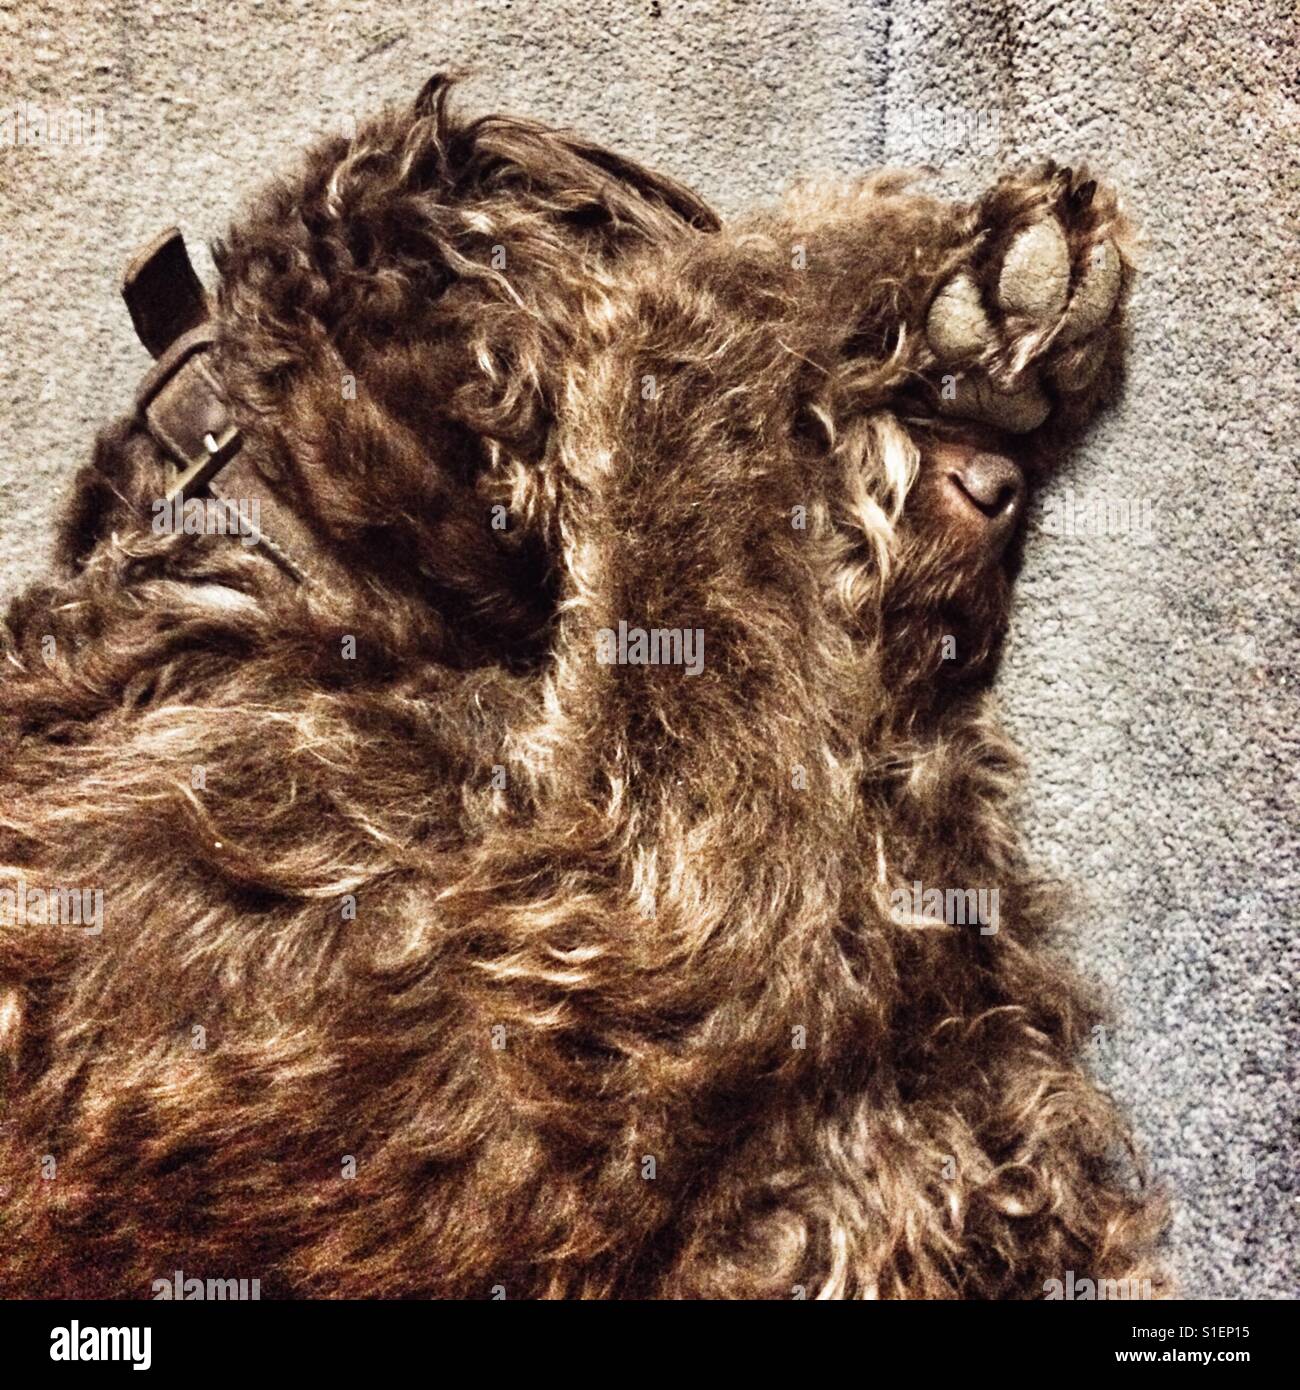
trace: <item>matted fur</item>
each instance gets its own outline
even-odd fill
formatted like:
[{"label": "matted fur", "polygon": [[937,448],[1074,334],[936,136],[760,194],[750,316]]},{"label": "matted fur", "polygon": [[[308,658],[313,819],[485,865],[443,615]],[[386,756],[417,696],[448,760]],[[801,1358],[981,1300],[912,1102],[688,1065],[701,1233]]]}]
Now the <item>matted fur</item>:
[{"label": "matted fur", "polygon": [[[265,1295],[628,1296],[1041,1296],[1045,1279],[1147,1277],[1160,1204],[1124,1177],[1126,1130],[1075,1058],[1096,1016],[1043,941],[1051,917],[1010,821],[1016,764],[984,693],[1005,614],[1008,573],[966,557],[917,501],[925,451],[904,395],[934,365],[917,327],[941,277],[988,252],[977,228],[1024,213],[1060,192],[1050,171],[1005,181],[977,206],[943,204],[893,174],[797,191],[780,210],[726,227],[687,190],[578,139],[523,120],[455,116],[440,77],[415,102],[313,152],[300,175],[269,190],[217,251],[222,371],[251,454],[348,568],[348,584],[295,588],[263,555],[226,540],[154,536],[147,519],[165,478],[156,445],[128,419],[104,431],[68,514],[61,575],[13,603],[3,633],[2,882],[104,888],[105,931],[0,926],[0,1023],[5,1051],[0,1284],[5,1295],[148,1296],[155,1277],[259,1277]],[[622,621],[705,632],[704,670],[598,664],[595,633]],[[890,891],[914,883],[1000,889],[999,931],[894,919]],[[960,659],[940,660],[939,636],[956,630]],[[1090,216],[1122,225],[1104,189]]]}]

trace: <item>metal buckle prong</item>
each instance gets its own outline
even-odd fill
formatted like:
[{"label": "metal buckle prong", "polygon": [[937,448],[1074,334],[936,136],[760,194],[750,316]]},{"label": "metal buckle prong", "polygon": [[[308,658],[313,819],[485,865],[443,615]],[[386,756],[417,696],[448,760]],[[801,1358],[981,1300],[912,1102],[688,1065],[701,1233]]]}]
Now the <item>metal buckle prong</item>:
[{"label": "metal buckle prong", "polygon": [[236,425],[228,425],[217,438],[210,432],[204,436],[203,442],[207,452],[202,456],[189,462],[169,486],[166,496],[168,501],[186,493],[203,491],[211,480],[238,451],[242,442]]}]

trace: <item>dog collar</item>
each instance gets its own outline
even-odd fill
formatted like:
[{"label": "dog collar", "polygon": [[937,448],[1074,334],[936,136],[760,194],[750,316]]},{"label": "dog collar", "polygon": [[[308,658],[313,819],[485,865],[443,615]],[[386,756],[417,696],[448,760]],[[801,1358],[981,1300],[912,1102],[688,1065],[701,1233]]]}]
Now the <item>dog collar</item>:
[{"label": "dog collar", "polygon": [[157,443],[173,468],[166,492],[167,503],[183,504],[187,498],[210,495],[233,510],[237,503],[256,503],[260,517],[257,543],[293,581],[303,584],[328,565],[310,529],[273,491],[247,455],[241,453],[243,440],[215,368],[217,336],[209,299],[194,270],[179,229],[171,227],[160,234],[134,256],[123,275],[122,292],[138,337],[156,361],[136,391],[136,420]]}]

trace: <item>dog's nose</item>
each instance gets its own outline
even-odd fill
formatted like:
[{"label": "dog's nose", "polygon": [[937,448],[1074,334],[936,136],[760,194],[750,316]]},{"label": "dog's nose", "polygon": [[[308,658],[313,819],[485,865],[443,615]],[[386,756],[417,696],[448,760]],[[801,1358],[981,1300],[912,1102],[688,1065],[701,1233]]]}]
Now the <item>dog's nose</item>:
[{"label": "dog's nose", "polygon": [[1023,505],[1025,489],[1024,477],[1016,463],[1002,454],[978,451],[972,453],[958,465],[951,468],[948,474],[949,483],[965,499],[965,503],[983,515],[998,534],[1009,533],[1018,519]]}]

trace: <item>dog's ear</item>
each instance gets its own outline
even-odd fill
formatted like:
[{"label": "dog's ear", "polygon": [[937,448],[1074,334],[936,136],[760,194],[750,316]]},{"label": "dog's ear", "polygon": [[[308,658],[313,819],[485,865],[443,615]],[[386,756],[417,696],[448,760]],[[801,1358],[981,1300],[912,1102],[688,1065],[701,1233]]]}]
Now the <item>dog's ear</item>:
[{"label": "dog's ear", "polygon": [[445,119],[446,106],[449,95],[457,82],[467,75],[463,70],[453,69],[434,73],[422,86],[412,105],[415,116],[422,119],[435,115],[440,121]]},{"label": "dog's ear", "polygon": [[56,563],[63,569],[78,569],[95,546],[113,529],[113,519],[120,509],[120,498],[107,477],[92,464],[85,464],[78,470],[71,492],[56,530]]},{"label": "dog's ear", "polygon": [[148,448],[141,433],[127,420],[121,420],[101,431],[96,440],[92,459],[80,467],[56,527],[56,563],[65,570],[79,568],[95,547],[116,529],[127,529],[140,524],[141,515],[149,516],[141,494],[140,481],[146,470]]},{"label": "dog's ear", "polygon": [[[667,208],[688,225],[702,231],[717,231],[721,226],[721,218],[696,192],[674,179],[652,170],[635,160],[605,148],[572,131],[545,131],[557,144],[608,176],[609,184],[601,183],[604,200],[616,212],[626,211],[621,205],[630,193],[642,201]],[[447,103],[456,86],[467,74],[463,69],[437,72],[425,82],[413,104],[414,115],[422,119],[434,118],[441,128],[450,129]],[[517,128],[541,132],[545,128],[531,122],[515,121]]]}]

